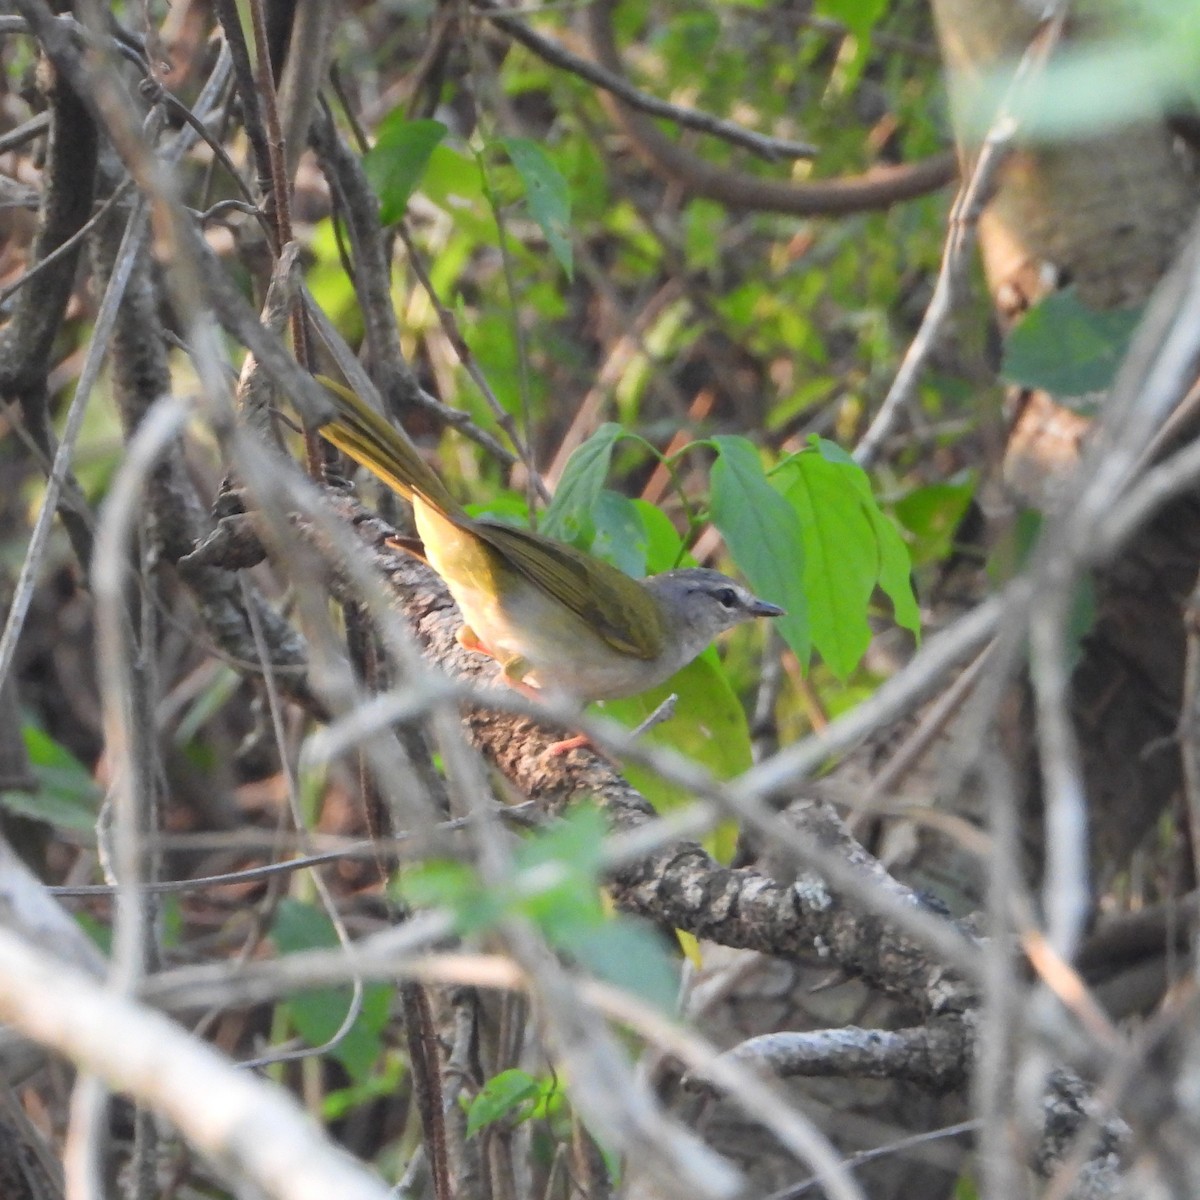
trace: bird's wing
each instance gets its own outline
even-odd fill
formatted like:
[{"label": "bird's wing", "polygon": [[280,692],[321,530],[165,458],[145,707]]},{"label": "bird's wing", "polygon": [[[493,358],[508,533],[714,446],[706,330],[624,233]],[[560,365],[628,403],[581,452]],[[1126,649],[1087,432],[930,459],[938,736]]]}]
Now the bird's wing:
[{"label": "bird's wing", "polygon": [[479,519],[472,522],[472,528],[536,586],[580,616],[582,620],[614,648],[639,659],[652,660],[663,652],[665,637],[664,619],[658,601],[647,589],[611,565],[556,540],[498,521]]}]

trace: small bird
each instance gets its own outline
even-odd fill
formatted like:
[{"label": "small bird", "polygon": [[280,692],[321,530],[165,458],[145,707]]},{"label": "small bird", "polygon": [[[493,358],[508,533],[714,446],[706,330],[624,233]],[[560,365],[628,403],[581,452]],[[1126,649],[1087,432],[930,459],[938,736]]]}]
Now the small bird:
[{"label": "small bird", "polygon": [[467,514],[407,437],[348,388],[321,377],[335,414],[317,428],[322,436],[411,502],[428,564],[443,578],[465,621],[459,643],[497,658],[510,681],[586,702],[631,696],[661,683],[700,654],[719,633],[754,618],[781,616],[785,610],[756,596],[729,577],[708,568],[682,568],[637,581],[606,562],[543,534]]}]

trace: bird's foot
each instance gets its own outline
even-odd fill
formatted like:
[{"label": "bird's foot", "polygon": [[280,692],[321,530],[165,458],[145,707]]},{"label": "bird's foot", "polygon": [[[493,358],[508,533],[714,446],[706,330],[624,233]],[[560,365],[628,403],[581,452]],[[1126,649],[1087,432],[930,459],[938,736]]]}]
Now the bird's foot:
[{"label": "bird's foot", "polygon": [[578,734],[569,738],[554,742],[546,749],[545,754],[555,757],[560,757],[576,749],[586,748],[598,752],[590,737],[584,734]]},{"label": "bird's foot", "polygon": [[466,650],[482,653],[490,657],[495,657],[469,625],[464,624],[456,631],[456,640],[461,647]]}]

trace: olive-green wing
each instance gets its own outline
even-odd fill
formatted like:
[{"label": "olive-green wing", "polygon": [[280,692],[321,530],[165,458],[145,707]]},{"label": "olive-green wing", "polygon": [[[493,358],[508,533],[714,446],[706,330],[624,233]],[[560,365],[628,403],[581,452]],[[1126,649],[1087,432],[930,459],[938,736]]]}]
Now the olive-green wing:
[{"label": "olive-green wing", "polygon": [[664,621],[658,602],[647,590],[617,568],[554,539],[496,521],[481,519],[472,522],[472,528],[530,581],[578,615],[614,648],[643,660],[655,659],[663,650],[665,636]]}]

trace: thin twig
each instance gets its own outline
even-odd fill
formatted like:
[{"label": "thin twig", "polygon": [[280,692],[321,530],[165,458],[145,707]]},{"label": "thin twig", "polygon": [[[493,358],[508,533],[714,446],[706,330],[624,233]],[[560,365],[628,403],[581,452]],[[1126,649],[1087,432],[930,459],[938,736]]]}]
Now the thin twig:
[{"label": "thin twig", "polygon": [[21,147],[29,141],[47,131],[50,121],[50,113],[44,112],[36,115],[0,137],[0,154],[4,154]]},{"label": "thin twig", "polygon": [[1190,842],[1194,872],[1200,873],[1200,580],[1184,607],[1184,626],[1186,633],[1185,663],[1179,723],[1179,741]]},{"label": "thin twig", "polygon": [[375,1175],[333,1144],[286,1092],[235,1068],[221,1053],[191,1037],[174,1022],[126,998],[112,994],[80,972],[61,965],[8,930],[0,928],[0,1010],[5,1022],[104,1079],[111,1086],[160,1111],[203,1153],[273,1200],[295,1200],[299,1197],[335,1196],[342,1200],[387,1200],[388,1191]]},{"label": "thin twig", "polygon": [[475,10],[545,61],[570,72],[611,93],[631,107],[652,116],[667,118],[681,126],[710,134],[750,150],[768,161],[812,158],[819,152],[813,144],[760,134],[702,111],[669,103],[639,90],[625,79],[590,60],[576,55],[561,44],[534,31],[493,0],[475,0]]},{"label": "thin twig", "polygon": [[[261,666],[272,730],[280,758],[286,789],[288,807],[295,829],[305,831],[304,814],[295,779],[288,756],[281,701],[258,615],[249,595],[249,587],[243,574],[241,578],[246,598],[246,608]],[[260,1068],[277,1063],[322,1055],[338,1046],[349,1033],[362,1011],[364,986],[360,977],[352,974],[352,993],[350,1003],[338,1027],[326,1041],[318,1046],[308,1046],[292,1051],[273,1051],[241,1064],[245,1068]],[[351,953],[352,942],[335,900],[323,876],[314,868],[311,880],[343,952]]]},{"label": "thin twig", "polygon": [[239,10],[236,0],[214,0],[214,8],[231,56],[236,88],[240,101],[243,127],[249,141],[255,164],[259,189],[266,197],[271,191],[270,154],[267,135],[260,108],[260,99]]},{"label": "thin twig", "polygon": [[[979,1131],[980,1123],[979,1119],[971,1119],[956,1124],[894,1140],[883,1145],[859,1151],[844,1160],[844,1165],[851,1170],[875,1160],[922,1147],[936,1141],[965,1135]],[[809,1191],[821,1185],[820,1177],[815,1176],[770,1194],[765,1200],[798,1200]]]},{"label": "thin twig", "polygon": [[441,302],[419,252],[405,223],[401,222],[397,227],[399,235],[408,253],[409,263],[426,293],[450,342],[462,365],[477,387],[499,425],[503,428],[543,502],[548,502],[550,498],[549,490],[535,466],[529,445],[518,429],[514,420],[496,396],[460,329],[453,313]]},{"label": "thin twig", "polygon": [[23,274],[0,293],[0,309],[20,290],[43,271],[67,254],[94,229],[125,196],[132,185],[132,180],[124,179],[88,220],[75,233]]},{"label": "thin twig", "polygon": [[86,414],[88,401],[103,368],[104,359],[115,328],[121,300],[131,277],[145,232],[145,206],[140,204],[130,221],[107,288],[98,311],[87,353],[67,416],[43,497],[13,594],[0,644],[0,681],[6,680],[29,608],[65,480],[70,469],[71,458]]}]

